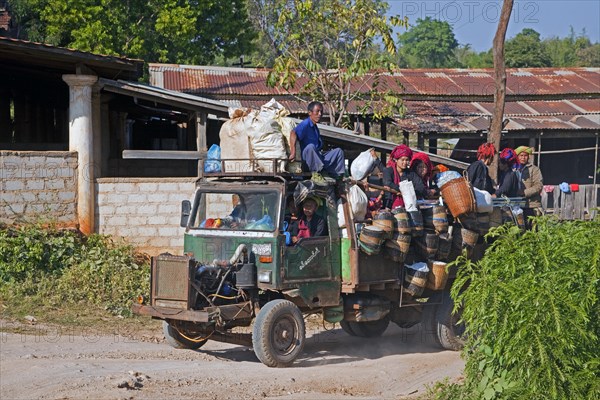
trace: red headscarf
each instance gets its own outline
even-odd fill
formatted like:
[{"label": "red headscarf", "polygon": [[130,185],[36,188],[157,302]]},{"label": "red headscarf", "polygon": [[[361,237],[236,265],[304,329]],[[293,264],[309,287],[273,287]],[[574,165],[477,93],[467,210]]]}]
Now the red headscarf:
[{"label": "red headscarf", "polygon": [[427,173],[423,179],[425,184],[427,185],[431,177],[433,170],[433,165],[430,159],[427,154],[423,153],[414,153],[410,164],[410,168],[416,171],[415,168],[418,163],[417,160],[421,160],[427,167]]},{"label": "red headscarf", "polygon": [[395,147],[390,155],[391,159],[387,162],[387,167],[392,167],[399,158],[403,157],[407,157],[412,160],[413,153],[411,149],[406,145],[402,144]]},{"label": "red headscarf", "polygon": [[480,145],[477,152],[477,156],[478,160],[481,160],[489,157],[493,157],[496,153],[496,149],[493,143],[485,143],[481,145]]}]

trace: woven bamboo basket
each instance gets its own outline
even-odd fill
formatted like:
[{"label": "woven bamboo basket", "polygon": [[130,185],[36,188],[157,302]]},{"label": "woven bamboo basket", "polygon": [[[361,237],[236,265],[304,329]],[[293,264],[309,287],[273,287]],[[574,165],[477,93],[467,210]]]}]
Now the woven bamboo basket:
[{"label": "woven bamboo basket", "polygon": [[426,287],[434,291],[441,290],[445,287],[448,277],[448,273],[446,268],[447,264],[444,262],[436,261],[428,263],[430,271],[427,276],[427,282]]},{"label": "woven bamboo basket", "polygon": [[469,183],[464,177],[451,180],[441,188],[441,194],[444,201],[447,205],[449,210],[453,217],[457,217],[464,214],[476,211],[476,205],[474,195]]}]

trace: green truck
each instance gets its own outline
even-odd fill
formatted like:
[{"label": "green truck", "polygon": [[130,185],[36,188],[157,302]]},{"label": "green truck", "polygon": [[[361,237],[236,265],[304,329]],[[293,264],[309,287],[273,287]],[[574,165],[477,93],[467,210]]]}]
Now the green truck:
[{"label": "green truck", "polygon": [[[339,180],[315,186],[303,176],[284,173],[235,173],[219,172],[205,175],[198,180],[192,200],[183,202],[181,224],[185,229],[183,255],[162,254],[152,258],[150,298],[134,303],[134,313],[162,320],[166,341],[175,348],[198,349],[209,340],[214,340],[251,346],[260,361],[270,367],[288,367],[301,354],[306,340],[304,315],[320,313],[325,321],[339,324],[346,333],[357,337],[374,338],[382,335],[391,321],[404,328],[422,322],[442,347],[456,350],[461,348],[463,327],[458,324],[458,316],[452,314],[453,306],[448,290],[452,282],[452,270],[445,286],[435,291],[427,288],[417,295],[408,295],[405,289],[407,269],[403,266],[419,258],[412,245],[402,263],[389,257],[384,252],[367,254],[361,249],[358,231],[362,224],[354,221],[348,195],[349,181]],[[286,206],[292,197],[298,200],[298,194],[322,197],[318,211],[327,220],[328,236],[304,238],[292,245],[286,232],[288,218]],[[340,212],[343,216],[344,229],[340,227]],[[239,327],[252,327],[250,333]]]}]

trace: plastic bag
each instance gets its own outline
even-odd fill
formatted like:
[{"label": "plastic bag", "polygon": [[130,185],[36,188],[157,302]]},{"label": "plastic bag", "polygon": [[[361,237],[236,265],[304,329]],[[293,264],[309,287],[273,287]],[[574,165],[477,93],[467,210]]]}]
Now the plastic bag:
[{"label": "plastic bag", "polygon": [[478,213],[491,213],[493,210],[493,202],[491,194],[489,192],[473,187],[476,203],[476,208]]},{"label": "plastic bag", "polygon": [[429,268],[426,262],[417,262],[415,263],[410,265],[406,264],[406,268],[412,269],[412,270],[425,273],[429,272]]},{"label": "plastic bag", "polygon": [[462,175],[455,171],[448,171],[437,174],[435,179],[436,181],[436,185],[441,189],[445,184],[454,179],[460,178],[463,176]]},{"label": "plastic bag", "polygon": [[364,220],[367,210],[368,200],[367,195],[363,192],[361,188],[356,185],[352,185],[348,191],[348,200],[350,204],[355,221],[360,221]]},{"label": "plastic bag", "polygon": [[408,181],[401,181],[399,184],[399,189],[402,195],[402,198],[404,202],[406,211],[418,211],[417,202],[417,197],[412,182]]},{"label": "plastic bag", "polygon": [[351,167],[351,175],[354,180],[362,180],[372,171],[376,157],[373,156],[373,147],[371,149],[361,152],[357,158],[352,162]]},{"label": "plastic bag", "polygon": [[341,199],[337,201],[337,214],[338,226],[341,228],[345,227],[345,216],[342,201]]},{"label": "plastic bag", "polygon": [[221,172],[221,167],[220,163],[221,155],[221,150],[219,146],[214,143],[210,148],[207,153],[207,159],[204,165],[204,172]]},{"label": "plastic bag", "polygon": [[244,228],[250,230],[256,230],[271,231],[275,228],[274,227],[271,217],[268,215],[264,215],[262,218],[256,221],[250,223]]}]

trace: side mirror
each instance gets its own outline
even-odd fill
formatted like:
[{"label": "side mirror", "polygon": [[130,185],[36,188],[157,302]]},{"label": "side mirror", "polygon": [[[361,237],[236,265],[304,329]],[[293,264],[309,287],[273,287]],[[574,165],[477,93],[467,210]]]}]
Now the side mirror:
[{"label": "side mirror", "polygon": [[191,214],[191,202],[188,200],[183,200],[181,204],[181,213],[180,226],[183,227],[187,227],[190,214]]}]

